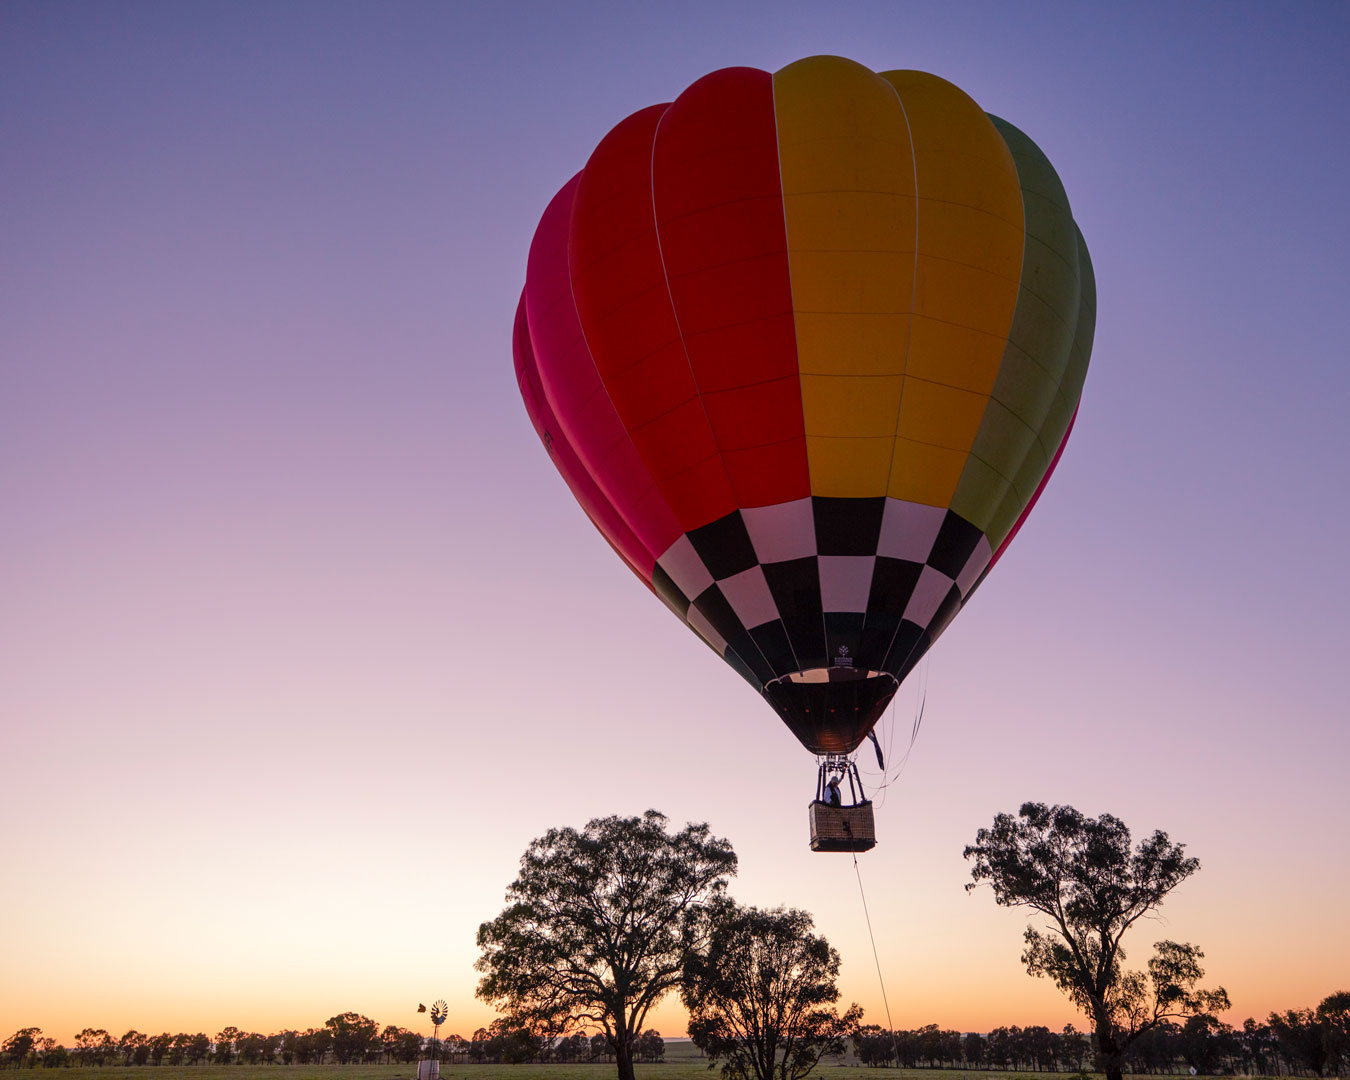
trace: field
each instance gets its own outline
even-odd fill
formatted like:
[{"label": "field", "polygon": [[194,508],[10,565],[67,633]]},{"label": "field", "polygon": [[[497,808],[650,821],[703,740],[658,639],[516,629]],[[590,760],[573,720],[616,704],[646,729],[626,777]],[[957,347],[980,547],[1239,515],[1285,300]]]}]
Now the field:
[{"label": "field", "polygon": [[[79,1080],[413,1080],[415,1065],[380,1065],[264,1066],[187,1066],[78,1068]],[[617,1073],[613,1064],[550,1065],[482,1065],[442,1063],[441,1080],[528,1080],[534,1076],[549,1080],[613,1080]],[[826,1065],[812,1074],[825,1080],[977,1080],[1067,1080],[1071,1074],[990,1071],[869,1069],[856,1065]],[[706,1061],[690,1043],[667,1043],[665,1063],[636,1065],[637,1080],[720,1080],[720,1071],[708,1072]],[[44,1073],[32,1074],[38,1080]]]}]

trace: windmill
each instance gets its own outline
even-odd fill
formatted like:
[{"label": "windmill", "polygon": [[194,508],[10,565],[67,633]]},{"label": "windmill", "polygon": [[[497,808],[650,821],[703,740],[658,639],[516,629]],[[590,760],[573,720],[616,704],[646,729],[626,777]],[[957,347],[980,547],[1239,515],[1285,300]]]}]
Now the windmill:
[{"label": "windmill", "polygon": [[428,1008],[425,1004],[419,1003],[417,1013],[429,1013],[433,1026],[433,1033],[430,1058],[420,1061],[418,1067],[418,1080],[439,1080],[439,1063],[438,1059],[439,1029],[448,1016],[448,1007],[444,999],[438,999]]}]

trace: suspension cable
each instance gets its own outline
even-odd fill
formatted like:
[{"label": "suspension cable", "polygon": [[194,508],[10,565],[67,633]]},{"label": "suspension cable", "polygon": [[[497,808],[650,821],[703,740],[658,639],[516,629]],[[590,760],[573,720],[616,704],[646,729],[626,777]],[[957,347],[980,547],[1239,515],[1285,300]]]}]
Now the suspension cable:
[{"label": "suspension cable", "polygon": [[883,771],[881,780],[874,790],[874,797],[881,796],[878,806],[884,806],[889,787],[899,780],[915,747],[922,726],[926,704],[929,665],[925,656],[917,688],[916,711],[909,741],[904,753],[898,762],[894,761],[891,751],[891,741],[894,737],[895,727],[893,721],[895,706],[891,702],[890,713],[892,719],[886,757],[891,766]]}]

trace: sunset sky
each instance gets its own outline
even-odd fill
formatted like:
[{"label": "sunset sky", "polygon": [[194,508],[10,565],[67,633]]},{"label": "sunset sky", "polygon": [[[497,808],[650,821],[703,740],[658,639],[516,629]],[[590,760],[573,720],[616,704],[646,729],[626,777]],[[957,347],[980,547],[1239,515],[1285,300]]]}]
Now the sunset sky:
[{"label": "sunset sky", "polygon": [[[843,957],[842,996],[887,1023],[852,860],[807,850],[814,763],[765,704],[632,577],[579,510],[530,428],[512,375],[511,330],[531,235],[545,205],[612,125],[723,65],[775,68],[817,52],[943,75],[1035,139],[1058,169],[1095,262],[1100,305],[1093,358],[1074,435],[1045,495],[1004,559],[898,696],[880,731],[900,757],[926,680],[924,724],[902,776],[878,797],[878,847],[859,862],[894,1025],[1084,1024],[1064,997],[1019,964],[1024,915],[973,891],[962,849],[994,815],[1032,799],[1118,815],[1140,836],[1162,827],[1204,866],[1126,940],[1140,965],[1158,938],[1196,942],[1237,1023],[1350,989],[1350,728],[1345,679],[1350,630],[1347,296],[1350,292],[1350,7],[1343,4],[513,3],[0,3],[0,1038],[31,1025],[69,1045],[75,1032],[308,1028],[343,1010],[431,1031],[416,1003],[445,997],[451,1030],[467,1035],[496,1014],[474,997],[475,928],[498,913],[527,843],[551,827],[655,808],[729,838],[742,862],[731,893],[746,903],[804,907]],[[667,1037],[685,1033],[673,998],[651,1021]]]}]

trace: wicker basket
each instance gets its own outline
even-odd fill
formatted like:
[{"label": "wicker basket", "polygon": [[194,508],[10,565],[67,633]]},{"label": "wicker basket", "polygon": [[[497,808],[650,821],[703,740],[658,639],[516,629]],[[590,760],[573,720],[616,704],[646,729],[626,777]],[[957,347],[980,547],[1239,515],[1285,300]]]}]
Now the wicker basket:
[{"label": "wicker basket", "polygon": [[876,843],[873,803],[869,800],[850,806],[832,806],[821,801],[813,801],[809,807],[811,836],[810,843],[811,850],[821,852],[854,852],[870,850]]}]

